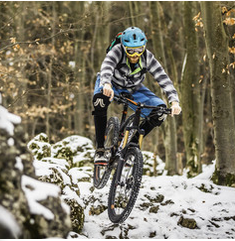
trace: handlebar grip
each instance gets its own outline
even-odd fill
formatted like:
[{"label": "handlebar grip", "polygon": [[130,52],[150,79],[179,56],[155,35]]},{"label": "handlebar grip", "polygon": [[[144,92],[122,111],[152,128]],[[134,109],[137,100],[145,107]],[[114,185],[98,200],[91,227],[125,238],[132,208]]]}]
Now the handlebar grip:
[{"label": "handlebar grip", "polygon": [[165,114],[170,114],[168,115],[172,114],[172,109],[170,108],[166,108],[165,110]]}]

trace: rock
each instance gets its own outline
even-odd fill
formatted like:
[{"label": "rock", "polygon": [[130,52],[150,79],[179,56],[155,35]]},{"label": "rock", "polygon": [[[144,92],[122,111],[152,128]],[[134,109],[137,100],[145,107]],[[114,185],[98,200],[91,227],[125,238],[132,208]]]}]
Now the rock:
[{"label": "rock", "polygon": [[198,228],[197,225],[196,221],[193,219],[185,218],[182,216],[181,216],[177,224],[182,226],[183,227],[191,229],[195,229]]},{"label": "rock", "polygon": [[164,198],[164,196],[160,194],[155,197],[152,197],[146,194],[147,195],[144,195],[150,202],[155,203],[159,203],[163,202]]},{"label": "rock", "polygon": [[[1,225],[1,238],[7,238],[13,235],[16,238],[51,238],[49,237],[65,238],[71,229],[71,223],[67,206],[63,201],[61,197],[60,190],[56,185],[52,185],[48,191],[48,184],[37,180],[34,167],[32,164],[33,158],[27,149],[27,137],[24,132],[22,126],[17,126],[14,133],[12,127],[14,123],[13,117],[9,118],[6,111],[6,116],[1,116],[0,135],[0,205],[14,217],[15,222],[19,228],[19,232],[12,233],[10,229]],[[8,118],[8,119],[8,123],[1,118]],[[4,123],[7,123],[8,128],[4,127]],[[57,190],[54,192],[50,193],[51,190]],[[9,131],[9,126],[11,127]]]},{"label": "rock", "polygon": [[171,200],[167,200],[163,203],[161,203],[162,206],[169,205],[169,204],[173,204],[175,203]]},{"label": "rock", "polygon": [[149,238],[153,238],[156,237],[157,234],[156,231],[154,231],[149,234]]},{"label": "rock", "polygon": [[129,224],[124,224],[120,226],[121,232],[119,235],[119,239],[129,239],[128,234],[130,230],[133,230],[137,228]]},{"label": "rock", "polygon": [[89,209],[89,214],[92,215],[98,215],[105,211],[107,208],[107,206],[101,205],[96,206],[98,207],[91,206],[90,211]]},{"label": "rock", "polygon": [[[70,212],[70,217],[72,224],[72,230],[79,233],[82,230],[84,222],[84,211],[83,207],[79,204],[80,200],[80,191],[78,187],[78,181],[90,181],[91,177],[88,174],[87,168],[81,169],[83,168],[78,168],[73,164],[74,158],[78,155],[81,150],[89,150],[90,146],[87,138],[83,138],[78,136],[69,137],[53,145],[46,143],[46,146],[52,151],[45,154],[44,150],[45,142],[47,139],[45,134],[40,134],[31,141],[28,146],[35,155],[36,158],[34,162],[34,166],[36,167],[36,173],[39,179],[43,181],[55,184],[61,188],[62,196],[63,200],[69,205],[71,213]],[[38,151],[44,157],[41,159],[37,159],[38,155]],[[36,150],[31,148],[37,146],[41,148]],[[50,156],[46,155],[50,153]]]},{"label": "rock", "polygon": [[116,236],[107,235],[106,234],[105,239],[118,239]]},{"label": "rock", "polygon": [[[52,157],[61,158],[66,159],[69,164],[69,168],[76,167],[80,167],[85,165],[86,164],[93,163],[91,155],[89,155],[89,151],[93,152],[93,145],[92,141],[87,138],[75,135],[68,137],[57,143],[52,146]],[[75,158],[78,157],[80,158]]]},{"label": "rock", "polygon": [[145,210],[149,208],[149,207],[153,205],[152,203],[148,202],[144,202],[141,204],[140,205],[139,209],[141,210]]},{"label": "rock", "polygon": [[70,218],[72,222],[72,230],[75,232],[81,232],[84,224],[85,214],[84,216],[84,211],[80,204],[74,199],[65,199],[65,201],[70,207],[71,211]]},{"label": "rock", "polygon": [[43,158],[50,157],[51,155],[51,145],[49,143],[47,135],[43,133],[42,133],[34,137],[28,144],[28,148],[33,154],[37,159],[38,160],[42,160]]},{"label": "rock", "polygon": [[149,210],[150,213],[157,213],[159,209],[159,206],[153,206],[155,207],[151,207]]},{"label": "rock", "polygon": [[102,235],[104,236],[106,232],[111,231],[112,231],[116,228],[119,227],[119,224],[112,224],[104,228],[101,232]]}]

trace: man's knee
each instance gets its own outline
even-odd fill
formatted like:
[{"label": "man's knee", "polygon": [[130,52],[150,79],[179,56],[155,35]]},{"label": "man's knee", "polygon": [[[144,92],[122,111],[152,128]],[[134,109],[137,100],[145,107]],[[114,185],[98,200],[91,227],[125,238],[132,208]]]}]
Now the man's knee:
[{"label": "man's knee", "polygon": [[101,93],[100,93],[93,95],[93,101],[94,111],[92,113],[93,115],[100,116],[107,115],[107,109],[110,103],[109,99],[110,98],[106,96]]},{"label": "man's knee", "polygon": [[152,111],[149,116],[149,121],[151,125],[155,127],[159,126],[164,122],[166,118],[166,114],[160,114],[155,111]]}]

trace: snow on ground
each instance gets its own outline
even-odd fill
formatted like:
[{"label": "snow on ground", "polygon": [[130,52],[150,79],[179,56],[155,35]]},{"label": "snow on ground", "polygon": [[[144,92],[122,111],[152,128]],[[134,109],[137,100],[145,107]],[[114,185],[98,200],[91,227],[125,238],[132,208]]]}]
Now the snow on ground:
[{"label": "snow on ground", "polygon": [[[92,175],[92,171],[88,167],[71,169],[69,173],[72,177],[72,182],[77,184],[80,190],[80,197],[74,197],[85,207],[85,221],[82,236],[71,231],[67,238],[86,238],[93,239],[116,238],[145,239],[150,238],[161,239],[165,238],[174,239],[220,239],[235,238],[235,189],[233,188],[215,185],[209,180],[214,170],[214,165],[203,166],[203,173],[192,179],[187,179],[186,174],[182,176],[165,176],[163,170],[165,164],[158,159],[158,173],[163,173],[163,175],[155,177],[143,176],[142,184],[136,204],[128,219],[122,224],[112,224],[108,218],[107,209],[99,215],[91,215],[90,211],[92,207],[102,205],[107,207],[107,202],[110,182],[101,190],[93,189],[93,182],[77,182],[78,177],[86,178]],[[20,117],[13,115],[0,105],[0,127],[6,130],[12,136],[14,129],[14,124],[20,123]],[[49,169],[49,165],[61,170],[65,168],[66,163],[64,159],[50,157],[50,163],[46,162],[34,162],[37,175],[48,173]],[[35,202],[41,199],[42,193],[34,192],[26,190],[29,196],[30,206],[35,212]],[[180,225],[179,221],[183,218],[188,219],[195,219],[197,227],[193,229],[186,228]],[[26,184],[38,187],[39,183],[24,177],[22,181],[23,188],[27,187]],[[59,189],[47,183],[46,193],[58,193]],[[39,211],[49,218],[53,218],[49,210],[44,210],[40,207]],[[15,222],[7,212],[4,222],[9,221],[14,228]],[[84,159],[84,154],[82,153],[76,157],[76,163]],[[64,184],[68,183],[69,179],[63,175]],[[68,191],[63,195],[74,195]],[[74,143],[80,142],[74,136]],[[6,212],[0,205],[0,212]],[[16,233],[20,230],[16,226]],[[154,209],[156,212],[149,212]],[[0,222],[4,221],[0,218]]]},{"label": "snow on ground", "polygon": [[[97,216],[89,215],[90,205],[85,210],[85,222],[83,230],[84,236],[80,235],[79,238],[99,239],[115,237],[117,238],[146,239],[151,237],[157,239],[163,239],[167,238],[172,239],[220,239],[235,238],[235,189],[216,185],[212,183],[209,179],[214,169],[214,165],[203,166],[203,173],[196,177],[191,179],[187,179],[186,175],[180,176],[163,176],[153,177],[143,176],[142,185],[135,207],[129,217],[123,224],[115,225],[110,222],[108,218],[107,210]],[[102,204],[107,206],[107,201],[110,182],[101,190],[95,190],[92,194],[86,191],[92,186],[92,183],[80,183],[81,195],[84,199],[88,199],[92,196],[99,198],[94,205]],[[197,225],[196,229],[185,228],[178,224],[182,215],[185,218],[196,220]],[[158,213],[149,213],[150,208],[159,206]],[[163,196],[163,201],[150,204],[150,201]],[[72,231],[68,238],[74,237]],[[144,206],[144,203],[150,205],[150,207]]]},{"label": "snow on ground", "polygon": [[[46,157],[43,162],[35,160],[34,163],[37,175],[49,173],[52,167],[57,169],[61,174],[63,181],[65,185],[72,183],[78,186],[80,197],[67,186],[63,190],[62,198],[75,199],[84,208],[85,216],[85,222],[81,235],[79,235],[71,231],[67,238],[86,238],[93,239],[116,238],[143,239],[153,238],[158,239],[163,239],[167,238],[174,239],[220,239],[235,238],[235,189],[233,188],[215,185],[210,179],[215,167],[215,163],[207,166],[203,165],[203,173],[192,179],[187,178],[186,172],[181,176],[166,176],[164,169],[165,164],[157,157],[157,174],[163,174],[156,177],[143,176],[140,192],[134,208],[128,219],[122,224],[112,224],[109,220],[107,210],[107,203],[110,184],[110,180],[104,188],[99,190],[93,188],[92,175],[92,168],[87,166],[74,167],[63,174],[62,171],[66,169],[66,160],[55,158],[53,156],[48,158],[49,162],[44,162],[48,159]],[[78,144],[85,147],[74,156],[73,163],[82,163],[87,153],[92,154],[95,150],[86,150],[86,144],[88,140],[73,136],[72,150],[76,150]],[[153,162],[153,154],[148,152],[143,152],[145,161],[144,169],[151,167]],[[194,229],[186,228],[181,221],[186,219],[189,221],[196,222]],[[98,215],[95,215],[93,209],[100,209],[105,210]],[[70,141],[69,137],[66,142],[66,147],[70,146]],[[60,146],[56,143],[54,149]],[[89,149],[91,143],[88,142]]]}]

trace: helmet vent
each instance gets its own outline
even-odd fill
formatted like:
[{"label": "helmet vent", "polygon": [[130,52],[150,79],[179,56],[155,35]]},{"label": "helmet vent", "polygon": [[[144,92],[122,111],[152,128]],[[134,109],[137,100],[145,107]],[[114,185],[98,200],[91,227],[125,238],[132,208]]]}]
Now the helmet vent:
[{"label": "helmet vent", "polygon": [[136,40],[136,34],[133,34],[133,39]]}]

